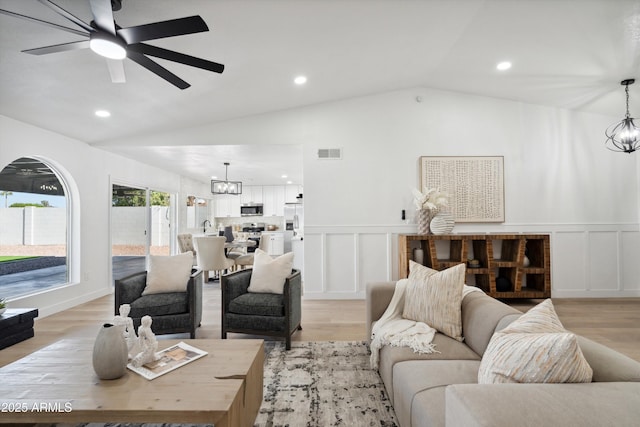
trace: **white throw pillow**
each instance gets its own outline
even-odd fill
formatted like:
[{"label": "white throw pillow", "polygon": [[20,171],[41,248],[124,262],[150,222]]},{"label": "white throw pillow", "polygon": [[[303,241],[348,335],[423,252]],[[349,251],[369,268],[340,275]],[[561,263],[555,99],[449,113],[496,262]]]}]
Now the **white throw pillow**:
[{"label": "white throw pillow", "polygon": [[193,261],[193,255],[190,251],[174,256],[155,256],[151,255],[149,259],[149,268],[147,274],[146,287],[141,295],[146,295],[159,293],[182,292],[186,291],[191,272]]},{"label": "white throw pillow", "polygon": [[293,252],[289,252],[274,259],[264,251],[260,249],[256,249],[254,256],[254,262],[248,291],[256,293],[269,293],[282,294],[286,278],[291,274],[293,266]]},{"label": "white throw pillow", "polygon": [[411,261],[410,266],[410,272],[405,292],[405,300],[403,314],[403,318],[425,323],[440,332],[459,341],[462,341],[462,324],[461,307],[465,277],[465,264],[460,264],[442,271],[433,270]]},{"label": "white throw pillow", "polygon": [[551,300],[547,299],[530,310],[501,331],[494,333],[482,358],[478,375],[478,384],[502,383],[574,383],[591,382],[593,371],[584,357],[574,334],[564,329],[553,307]]}]

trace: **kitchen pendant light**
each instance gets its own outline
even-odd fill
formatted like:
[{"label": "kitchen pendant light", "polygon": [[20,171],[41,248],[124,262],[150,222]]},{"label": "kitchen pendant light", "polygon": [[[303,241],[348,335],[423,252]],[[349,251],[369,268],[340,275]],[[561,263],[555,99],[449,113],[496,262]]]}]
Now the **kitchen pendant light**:
[{"label": "kitchen pendant light", "polygon": [[625,86],[626,100],[626,114],[623,120],[609,127],[605,132],[607,139],[605,143],[606,148],[612,151],[631,153],[639,149],[640,149],[640,129],[634,124],[634,119],[630,117],[629,108],[629,93],[628,86],[634,83],[636,79],[625,79],[620,84]]},{"label": "kitchen pendant light", "polygon": [[211,180],[211,190],[212,194],[230,194],[237,195],[242,194],[242,182],[238,181],[228,181],[228,167],[231,163],[225,162],[225,181],[217,180]]}]

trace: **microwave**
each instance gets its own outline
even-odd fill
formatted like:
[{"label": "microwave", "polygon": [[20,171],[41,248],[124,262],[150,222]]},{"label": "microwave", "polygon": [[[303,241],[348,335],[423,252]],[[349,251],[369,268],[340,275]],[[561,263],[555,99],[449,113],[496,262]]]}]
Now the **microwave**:
[{"label": "microwave", "polygon": [[240,206],[240,210],[241,216],[262,216],[263,214],[263,204],[243,204]]}]

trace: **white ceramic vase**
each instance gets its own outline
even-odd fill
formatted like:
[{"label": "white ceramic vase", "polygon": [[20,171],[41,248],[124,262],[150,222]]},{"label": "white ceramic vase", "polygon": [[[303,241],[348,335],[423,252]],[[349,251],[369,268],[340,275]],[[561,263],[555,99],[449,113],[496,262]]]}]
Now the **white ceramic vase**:
[{"label": "white ceramic vase", "polygon": [[454,227],[455,221],[452,214],[447,212],[440,212],[431,220],[430,227],[431,232],[435,235],[439,235],[446,234],[450,233]]},{"label": "white ceramic vase", "polygon": [[128,351],[126,342],[122,333],[122,329],[109,323],[105,323],[100,330],[95,341],[93,351],[93,367],[98,377],[105,380],[116,379],[122,377],[125,373],[128,360]]}]

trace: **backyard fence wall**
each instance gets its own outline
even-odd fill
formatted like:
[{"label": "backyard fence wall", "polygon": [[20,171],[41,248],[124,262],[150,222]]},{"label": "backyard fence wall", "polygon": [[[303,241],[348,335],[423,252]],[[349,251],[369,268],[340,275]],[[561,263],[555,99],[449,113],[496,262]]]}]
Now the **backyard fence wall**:
[{"label": "backyard fence wall", "polygon": [[[0,245],[6,246],[13,245],[61,245],[66,244],[66,208],[47,208],[25,207],[23,208],[0,208]],[[146,207],[112,207],[112,244],[117,245],[142,245],[146,243],[145,227],[146,219]],[[168,207],[160,206],[151,206],[151,212],[152,246],[170,246],[170,233]]]}]

